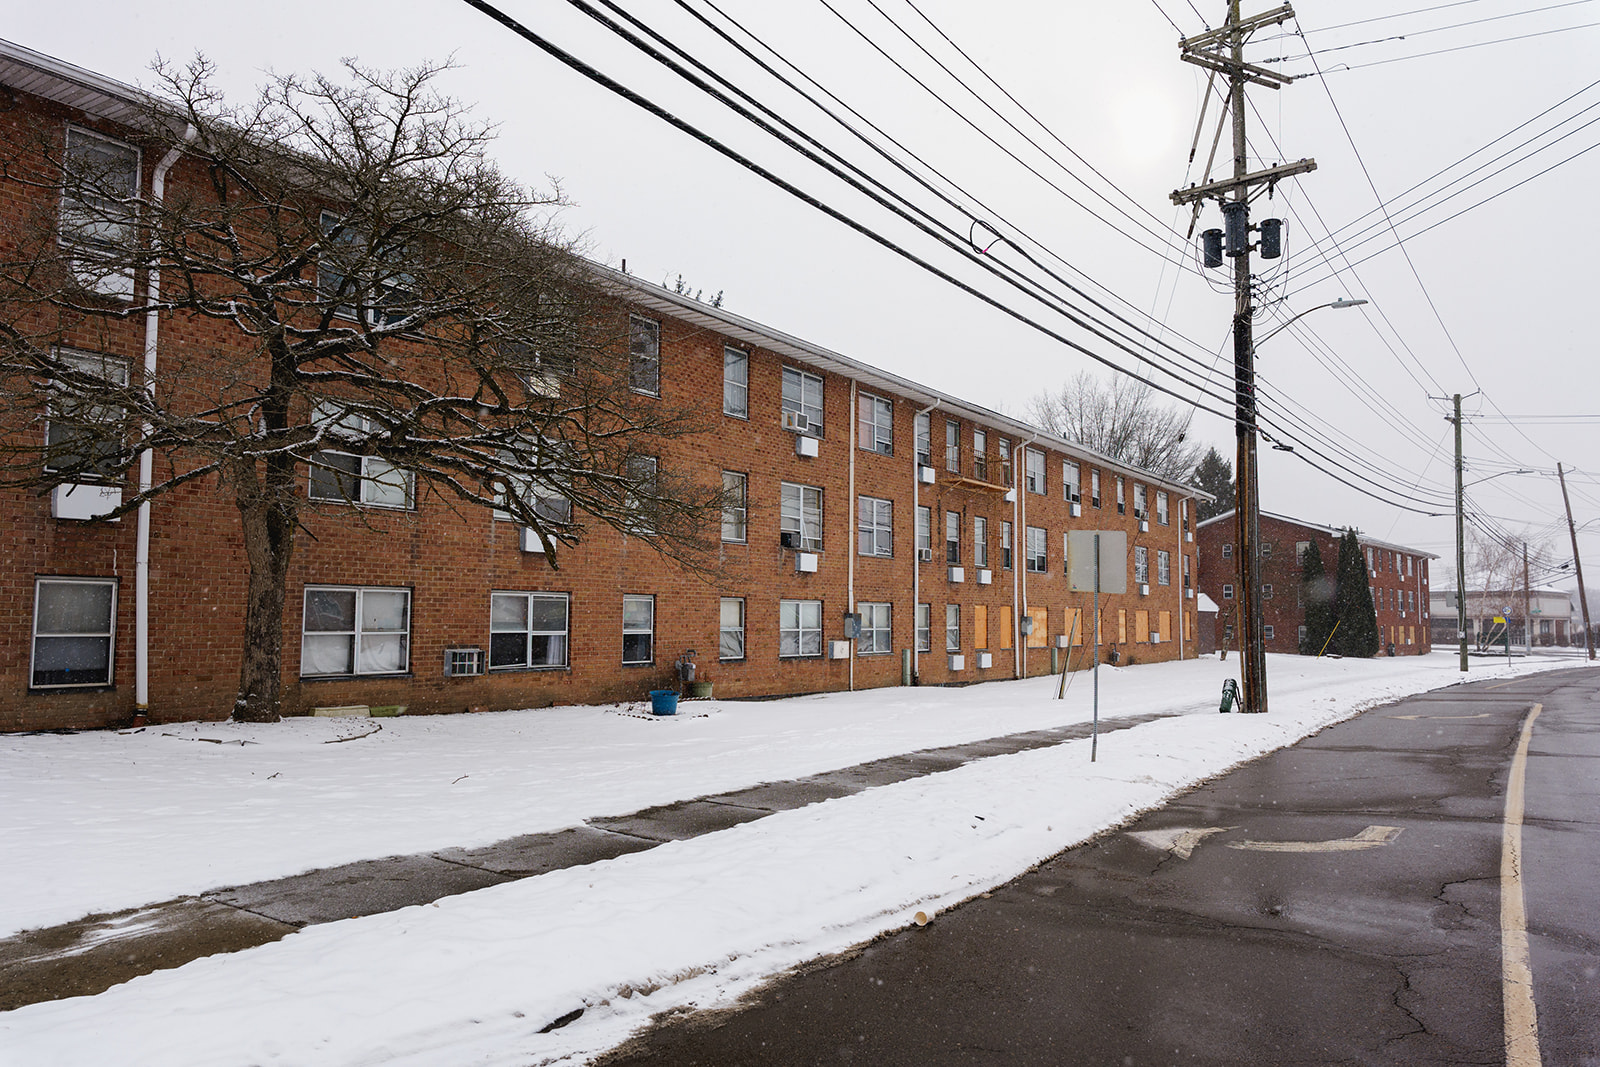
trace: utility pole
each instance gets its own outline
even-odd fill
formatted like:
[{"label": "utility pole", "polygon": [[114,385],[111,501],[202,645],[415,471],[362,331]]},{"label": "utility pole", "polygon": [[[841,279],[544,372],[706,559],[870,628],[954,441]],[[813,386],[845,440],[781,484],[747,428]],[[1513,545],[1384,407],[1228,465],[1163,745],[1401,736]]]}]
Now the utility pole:
[{"label": "utility pole", "polygon": [[[1220,200],[1226,229],[1206,231],[1206,265],[1220,266],[1224,250],[1232,258],[1235,299],[1233,334],[1235,363],[1236,497],[1236,535],[1240,573],[1240,644],[1242,684],[1241,712],[1263,713],[1268,710],[1261,591],[1255,373],[1252,328],[1253,304],[1251,287],[1249,201],[1253,187],[1271,188],[1281,179],[1316,169],[1315,160],[1304,159],[1251,173],[1247,168],[1245,85],[1249,82],[1277,90],[1294,79],[1243,60],[1244,43],[1257,28],[1280,24],[1294,15],[1288,4],[1249,18],[1240,17],[1240,0],[1229,0],[1228,20],[1222,27],[1180,41],[1180,59],[1228,77],[1233,154],[1233,178],[1207,182],[1171,193],[1174,204],[1195,204],[1209,197]],[[1261,250],[1264,259],[1281,255],[1281,220],[1263,220]]]},{"label": "utility pole", "polygon": [[1591,639],[1591,625],[1576,535],[1576,528],[1573,522],[1570,501],[1565,483],[1563,466],[1558,461],[1558,477],[1560,481],[1574,556],[1574,564],[1577,577],[1584,629],[1585,645],[1587,658],[1592,660],[1596,658],[1596,652]]},{"label": "utility pole", "polygon": [[1460,672],[1468,672],[1468,649],[1466,631],[1464,524],[1464,509],[1461,394],[1453,394],[1454,416],[1451,420],[1454,425],[1455,450],[1456,510],[1456,564],[1458,615],[1458,635],[1460,658]]},{"label": "utility pole", "polygon": [[1527,654],[1531,656],[1532,648],[1531,589],[1528,549],[1527,542],[1523,540],[1524,605],[1525,643]]}]

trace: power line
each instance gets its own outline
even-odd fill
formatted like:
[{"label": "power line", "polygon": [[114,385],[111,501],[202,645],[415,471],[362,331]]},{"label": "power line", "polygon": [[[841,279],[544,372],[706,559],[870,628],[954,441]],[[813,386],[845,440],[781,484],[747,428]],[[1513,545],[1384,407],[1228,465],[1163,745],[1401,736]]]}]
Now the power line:
[{"label": "power line", "polygon": [[[1516,36],[1507,37],[1414,54],[1350,65],[1342,65],[1327,72],[1318,68],[1315,73],[1320,78],[1325,78],[1330,73],[1342,71],[1346,72],[1399,62],[1430,57],[1483,47],[1532,39],[1564,32],[1587,29],[1600,26],[1600,21],[1586,24],[1564,27]],[[1308,49],[1308,58],[1313,58]]]}]

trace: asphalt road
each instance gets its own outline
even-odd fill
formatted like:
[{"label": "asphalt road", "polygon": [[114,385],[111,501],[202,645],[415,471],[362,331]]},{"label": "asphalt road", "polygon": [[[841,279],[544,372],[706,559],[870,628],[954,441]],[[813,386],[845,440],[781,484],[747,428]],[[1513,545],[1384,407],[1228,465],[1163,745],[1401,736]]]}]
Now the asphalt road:
[{"label": "asphalt road", "polygon": [[1501,865],[1507,788],[1522,727],[1533,705],[1542,705],[1528,753],[1521,869],[1542,1064],[1600,1067],[1600,704],[1600,671],[1578,669],[1458,687],[1379,708],[1198,788],[1126,828],[1053,858],[1039,869],[933,920],[771,983],[736,1010],[665,1020],[601,1063],[709,1067],[826,1064],[917,1065],[1508,1064],[1502,973]]}]

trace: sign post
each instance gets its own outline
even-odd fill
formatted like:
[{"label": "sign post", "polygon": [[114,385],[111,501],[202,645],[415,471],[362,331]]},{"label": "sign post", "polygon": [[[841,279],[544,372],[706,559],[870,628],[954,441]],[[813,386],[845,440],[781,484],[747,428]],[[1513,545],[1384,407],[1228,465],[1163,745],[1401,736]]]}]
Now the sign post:
[{"label": "sign post", "polygon": [[1100,593],[1127,593],[1127,534],[1123,531],[1068,531],[1069,568],[1069,588],[1074,592],[1093,592],[1094,620],[1093,712],[1091,742],[1091,763],[1097,759],[1099,690],[1098,683],[1098,669],[1100,664],[1101,626]]}]

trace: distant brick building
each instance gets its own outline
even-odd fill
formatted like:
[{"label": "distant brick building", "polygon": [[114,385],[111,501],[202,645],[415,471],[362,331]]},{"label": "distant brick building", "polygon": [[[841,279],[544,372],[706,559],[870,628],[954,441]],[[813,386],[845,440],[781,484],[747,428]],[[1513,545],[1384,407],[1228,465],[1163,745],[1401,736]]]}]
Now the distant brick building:
[{"label": "distant brick building", "polygon": [[[1297,653],[1306,616],[1300,582],[1302,555],[1308,545],[1316,543],[1329,578],[1337,574],[1339,540],[1345,531],[1263,512],[1260,517],[1262,608],[1266,651]],[[1380,655],[1392,647],[1396,656],[1431,652],[1432,640],[1429,631],[1429,563],[1436,555],[1358,535],[1366,563],[1380,637]],[[1200,589],[1220,606],[1216,624],[1218,645],[1236,649],[1239,578],[1234,511],[1230,510],[1199,523]]]},{"label": "distant brick building", "polygon": [[[1068,591],[1066,533],[1080,528],[1127,533],[1129,594],[1103,597],[1103,632],[1128,664],[1194,656],[1195,490],[1094,454],[1027,424],[619,272],[595,269],[631,308],[634,351],[652,362],[652,397],[705,411],[711,430],[667,445],[658,463],[734,492],[742,503],[723,512],[718,575],[710,580],[668,563],[644,540],[599,527],[552,568],[536,539],[486,509],[474,515],[375,475],[353,459],[354,499],[319,467],[302,471],[308,497],[288,582],[283,664],[285,713],[306,714],[316,707],[405,705],[420,713],[634,699],[675,681],[673,663],[690,648],[718,695],[741,697],[898,685],[906,669],[929,685],[1043,674],[1057,658],[1085,666],[1093,595]],[[236,506],[214,477],[189,482],[151,506],[148,603],[135,603],[136,521],[92,522],[99,499],[121,499],[126,481],[0,494],[0,730],[95,726],[130,720],[139,665],[145,663],[152,721],[224,717],[231,711],[240,671],[246,567]],[[138,91],[18,46],[0,43],[0,77],[15,103],[0,115],[0,135],[20,145],[25,125],[92,139],[108,160],[126,160],[133,188],[148,188],[155,162],[130,143],[118,121],[137,111]],[[174,347],[236,344],[223,327],[195,317],[138,315],[59,342],[137,383],[151,329],[158,359]],[[0,178],[5,218],[55,210],[36,188]],[[206,188],[205,175],[177,160],[167,190]],[[139,656],[136,617],[148,611],[147,655]],[[861,617],[860,636],[846,638],[850,614]]]}]

